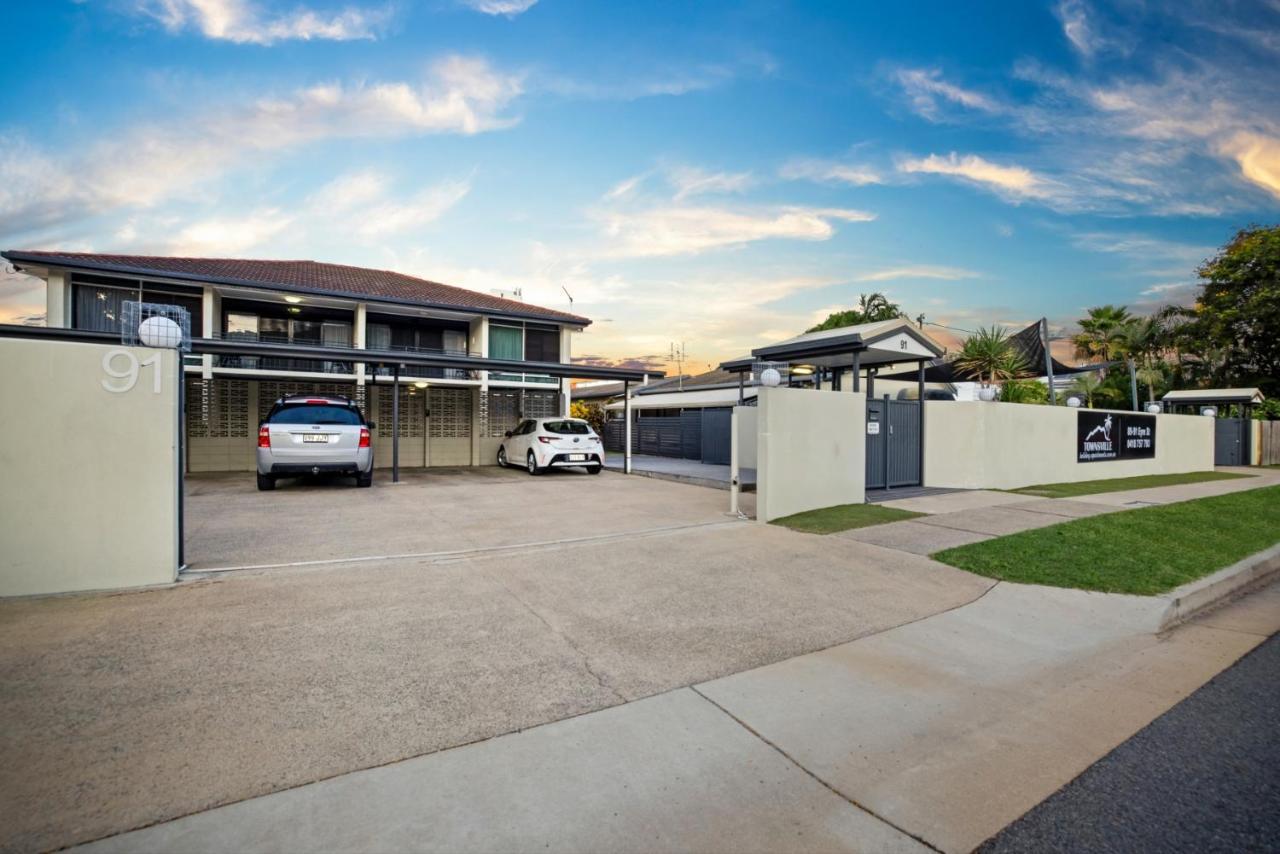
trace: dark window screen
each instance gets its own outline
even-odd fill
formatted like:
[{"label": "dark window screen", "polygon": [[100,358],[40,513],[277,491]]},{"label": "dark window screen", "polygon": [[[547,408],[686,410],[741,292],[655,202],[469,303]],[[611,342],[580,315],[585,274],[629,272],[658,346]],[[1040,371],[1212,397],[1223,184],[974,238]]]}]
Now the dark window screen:
[{"label": "dark window screen", "polygon": [[570,420],[560,420],[544,422],[544,429],[548,432],[561,435],[589,435],[591,431],[590,427],[586,422]]},{"label": "dark window screen", "polygon": [[525,334],[524,357],[526,361],[559,362],[559,331],[542,330],[534,328],[526,328]]}]

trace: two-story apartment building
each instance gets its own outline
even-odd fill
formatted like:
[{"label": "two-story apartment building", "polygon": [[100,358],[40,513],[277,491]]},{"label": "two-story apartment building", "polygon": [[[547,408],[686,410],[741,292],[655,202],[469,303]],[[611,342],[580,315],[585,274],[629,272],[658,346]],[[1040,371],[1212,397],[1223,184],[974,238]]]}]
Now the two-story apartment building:
[{"label": "two-story apartment building", "polygon": [[[351,357],[342,361],[252,355],[199,355],[186,357],[187,470],[191,471],[253,470],[258,422],[280,395],[300,393],[334,393],[356,398],[374,423],[375,462],[389,467],[393,401],[390,365],[362,361],[361,351],[450,354],[536,362],[570,362],[572,335],[591,323],[587,318],[388,271],[315,262],[134,256],[11,250],[0,254],[18,268],[47,282],[47,326],[85,330],[118,332],[126,301],[177,305],[189,312],[193,337],[350,349]],[[399,420],[401,466],[491,465],[500,439],[522,416],[568,414],[569,383],[544,375],[449,368],[413,368],[401,371]]]}]

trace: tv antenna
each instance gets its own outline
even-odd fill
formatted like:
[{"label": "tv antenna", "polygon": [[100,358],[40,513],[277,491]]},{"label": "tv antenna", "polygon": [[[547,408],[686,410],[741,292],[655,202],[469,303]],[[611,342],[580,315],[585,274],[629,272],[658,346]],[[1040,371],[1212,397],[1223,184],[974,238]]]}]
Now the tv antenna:
[{"label": "tv antenna", "polygon": [[571,313],[573,309],[574,300],[572,296],[565,286],[562,285],[562,290],[568,298],[569,302],[569,307]]},{"label": "tv antenna", "polygon": [[500,289],[490,289],[490,292],[504,299],[513,299],[519,301],[523,301],[523,295],[522,288],[517,287],[510,290]]},{"label": "tv antenna", "polygon": [[678,347],[673,341],[670,346],[668,361],[676,363],[678,372],[678,390],[683,391],[683,377],[684,375],[683,366],[687,356],[684,342],[681,342]]}]

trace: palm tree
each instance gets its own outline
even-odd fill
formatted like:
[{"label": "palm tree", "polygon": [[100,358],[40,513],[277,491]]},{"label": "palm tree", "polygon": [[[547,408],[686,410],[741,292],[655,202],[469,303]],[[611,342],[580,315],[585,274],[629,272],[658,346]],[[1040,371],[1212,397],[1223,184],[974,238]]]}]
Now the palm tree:
[{"label": "palm tree", "polygon": [[1134,319],[1126,307],[1107,304],[1088,309],[1088,316],[1079,320],[1081,332],[1073,337],[1077,358],[1090,358],[1099,357],[1104,361],[1110,360],[1120,337],[1120,330]]},{"label": "palm tree", "polygon": [[965,340],[953,363],[957,371],[962,375],[977,379],[985,386],[999,381],[1014,379],[1027,373],[1028,367],[1023,356],[1015,350],[1006,331],[997,325],[989,328],[982,328]]},{"label": "palm tree", "polygon": [[848,309],[832,313],[821,323],[809,328],[807,332],[821,331],[868,323],[894,319],[904,316],[900,305],[890,302],[883,293],[874,292],[870,294],[860,294],[857,308]]},{"label": "palm tree", "polygon": [[1127,363],[1134,389],[1132,393],[1134,397],[1133,406],[1137,408],[1137,395],[1136,386],[1139,373],[1138,364],[1144,372],[1151,367],[1151,360],[1158,347],[1162,329],[1159,321],[1155,317],[1133,318],[1113,331],[1113,351],[1116,356],[1123,356]]},{"label": "palm tree", "polygon": [[1153,365],[1149,365],[1137,371],[1137,379],[1142,383],[1148,386],[1150,403],[1155,403],[1155,387],[1164,382],[1164,372],[1157,366]]},{"label": "palm tree", "polygon": [[1091,371],[1086,373],[1080,374],[1076,379],[1072,387],[1072,391],[1085,397],[1088,408],[1093,408],[1094,395],[1099,392],[1102,386],[1102,381],[1096,373]]}]

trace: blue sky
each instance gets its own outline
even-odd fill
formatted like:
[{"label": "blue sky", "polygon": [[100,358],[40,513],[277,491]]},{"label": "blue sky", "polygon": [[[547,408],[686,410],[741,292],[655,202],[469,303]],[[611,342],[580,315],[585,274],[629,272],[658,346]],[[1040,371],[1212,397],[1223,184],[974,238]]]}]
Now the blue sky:
[{"label": "blue sky", "polygon": [[[694,370],[797,332],[868,291],[883,290],[910,312],[953,327],[1030,322],[1044,315],[1063,331],[1089,305],[1115,301],[1141,310],[1189,298],[1195,265],[1242,225],[1280,219],[1280,1],[1149,0],[883,4],[576,2],[569,0],[437,0],[433,2],[214,0],[50,0],[10,5],[0,101],[0,244],[7,248],[312,259],[384,267],[483,291],[519,288],[530,302],[575,310],[597,319],[574,353],[612,361],[652,360],[683,340]],[[0,319],[39,315],[44,295],[29,279],[0,278]]]}]

